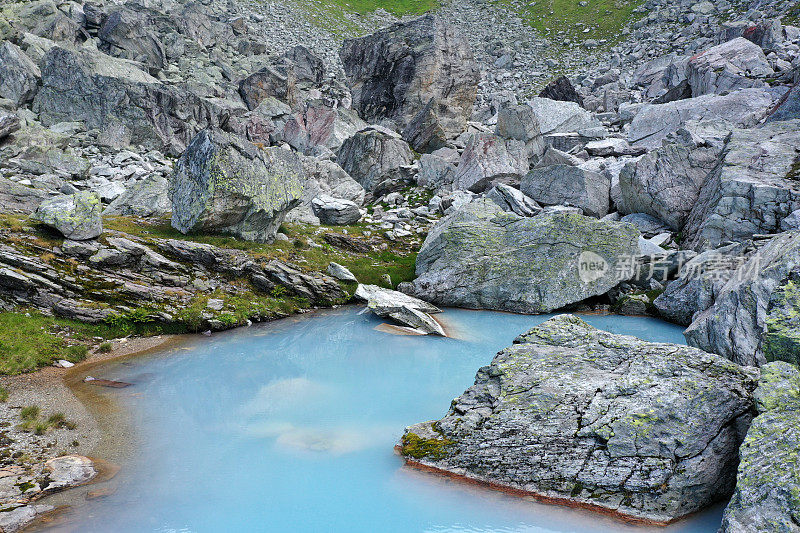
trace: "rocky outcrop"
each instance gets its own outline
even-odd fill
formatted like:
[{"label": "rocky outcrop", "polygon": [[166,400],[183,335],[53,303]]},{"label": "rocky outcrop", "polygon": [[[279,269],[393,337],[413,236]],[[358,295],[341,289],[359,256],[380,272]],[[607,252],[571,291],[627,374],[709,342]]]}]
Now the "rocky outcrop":
[{"label": "rocky outcrop", "polygon": [[361,217],[358,205],[348,200],[333,197],[322,194],[312,200],[311,204],[314,214],[319,220],[321,224],[332,225],[346,225],[353,224],[359,221]]},{"label": "rocky outcrop", "polygon": [[321,85],[324,77],[324,65],[321,59],[316,56],[303,46],[297,46],[292,48],[261,69],[242,80],[239,85],[239,93],[249,109],[254,109],[266,98],[273,97],[296,108],[308,97],[303,95],[312,89]]},{"label": "rocky outcrop", "polygon": [[688,81],[688,67],[689,57],[670,54],[655,59],[647,63],[638,69],[635,74],[636,84],[644,88],[644,96],[653,103],[660,104],[691,97],[692,93]]},{"label": "rocky outcrop", "polygon": [[0,45],[0,98],[10,99],[15,106],[20,106],[33,100],[38,88],[38,82],[41,76],[41,72],[37,66],[18,46],[8,41],[3,41]]},{"label": "rocky outcrop", "polygon": [[86,240],[93,239],[101,235],[102,231],[101,205],[100,198],[96,194],[88,192],[81,192],[71,195],[60,196],[42,202],[33,214],[34,219],[55,229],[65,237],[74,240]]},{"label": "rocky outcrop", "polygon": [[0,140],[4,139],[16,131],[20,130],[20,121],[18,116],[13,113],[8,113],[0,111]]},{"label": "rocky outcrop", "polygon": [[621,281],[615,269],[619,257],[638,254],[638,233],[633,226],[617,223],[608,223],[571,213],[544,213],[531,218],[505,212],[491,200],[481,199],[472,202],[448,215],[431,229],[417,257],[416,268],[417,277],[410,289],[415,296],[439,305],[529,313],[545,313],[608,291]]},{"label": "rocky outcrop", "polygon": [[110,203],[104,212],[105,215],[124,216],[150,217],[161,218],[171,212],[171,204],[168,194],[169,185],[168,180],[161,176],[155,175],[147,178],[126,190]]},{"label": "rocky outcrop", "polygon": [[353,107],[365,121],[378,122],[385,119],[393,120],[397,127],[417,151],[430,151],[462,133],[471,114],[480,75],[467,39],[434,15],[430,14],[409,22],[397,24],[368,36],[344,41],[340,54],[352,93]]},{"label": "rocky outcrop", "polygon": [[514,345],[498,353],[490,365],[479,370],[474,385],[453,401],[449,412],[440,420],[408,427],[398,448],[408,461],[475,480],[528,493],[548,501],[601,510],[644,521],[666,523],[702,509],[731,494],[735,483],[738,447],[749,423],[758,372],[687,346],[654,343],[598,330],[572,315],[558,315],[517,338]]},{"label": "rocky outcrop", "polygon": [[157,71],[166,67],[166,56],[163,45],[158,36],[151,31],[154,25],[146,14],[123,7],[119,7],[105,17],[98,31],[98,36],[101,50],[113,56],[138,61]]},{"label": "rocky outcrop", "polygon": [[688,63],[688,80],[693,96],[697,97],[706,94],[721,94],[741,89],[764,86],[764,77],[773,75],[774,71],[770,66],[760,46],[740,37],[711,48],[691,58]]},{"label": "rocky outcrop", "polygon": [[7,213],[12,212],[31,214],[49,195],[44,191],[24,186],[1,177],[0,179],[0,211]]},{"label": "rocky outcrop", "polygon": [[529,169],[528,158],[525,143],[521,141],[511,140],[505,140],[494,133],[476,133],[470,137],[459,161],[453,181],[453,189],[469,190],[477,193],[485,191],[498,183],[503,183],[518,186],[521,179]]},{"label": "rocky outcrop", "polygon": [[800,119],[800,82],[794,85],[781,99],[775,107],[771,110],[766,122],[772,122],[796,119]]},{"label": "rocky outcrop", "polygon": [[428,303],[400,292],[382,288],[375,285],[366,285],[360,284],[355,292],[354,297],[359,300],[365,301],[369,310],[380,317],[387,317],[401,325],[410,328],[416,332],[426,335],[430,334],[442,336],[446,336],[443,327],[430,315],[442,312],[437,307]]},{"label": "rocky outcrop", "polygon": [[747,533],[757,531],[796,531],[800,506],[800,473],[798,473],[796,457],[800,452],[800,374],[795,366],[775,362],[762,367],[758,388],[755,392],[755,403],[758,414],[752,423],[740,448],[740,461],[735,491],[724,513],[720,533]]},{"label": "rocky outcrop", "polygon": [[563,205],[576,207],[582,210],[584,214],[599,218],[609,213],[611,181],[606,175],[577,167],[566,165],[555,165],[535,168],[522,179],[520,190],[538,203],[545,205]]},{"label": "rocky outcrop", "polygon": [[504,184],[499,184],[494,187],[486,194],[486,198],[491,200],[505,211],[514,213],[520,216],[527,217],[535,216],[541,212],[542,208],[534,200],[527,196],[519,190]]},{"label": "rocky outcrop", "polygon": [[431,189],[438,193],[450,192],[456,175],[457,170],[456,163],[458,163],[460,157],[457,152],[453,150],[455,157],[449,160],[434,153],[430,154],[423,154],[419,160],[419,172],[417,176],[417,185]]},{"label": "rocky outcrop", "polygon": [[325,195],[354,203],[358,207],[364,203],[365,197],[365,189],[336,163],[327,159],[308,158],[303,158],[306,176],[302,200],[299,206],[287,213],[286,221],[319,224],[320,220],[314,212],[312,205],[313,200],[321,195]]},{"label": "rocky outcrop", "polygon": [[695,249],[714,247],[727,240],[738,241],[746,239],[756,234],[768,234],[780,232],[780,222],[793,211],[800,208],[800,185],[797,168],[798,164],[797,148],[800,144],[800,120],[771,123],[760,128],[734,131],[726,145],[720,161],[713,172],[703,184],[699,197],[688,218],[684,231],[687,244]]},{"label": "rocky outcrop", "polygon": [[172,208],[172,226],[184,233],[195,231],[231,234],[246,240],[271,243],[287,212],[299,204],[303,195],[305,176],[302,162],[296,153],[275,147],[261,149],[234,136],[205,130],[197,135],[176,164],[169,191]]},{"label": "rocky outcrop", "polygon": [[800,330],[797,319],[800,308],[800,296],[797,289],[800,278],[800,231],[781,233],[773,238],[735,272],[717,296],[713,305],[698,316],[685,332],[686,339],[690,345],[724,356],[740,364],[760,366],[769,361],[781,360],[798,364],[800,360]]},{"label": "rocky outcrop", "polygon": [[592,128],[598,128],[602,126],[601,122],[590,113],[573,101],[561,101],[544,98],[532,98],[528,104],[532,107],[539,124],[540,131],[544,135],[560,133],[571,133]]},{"label": "rocky outcrop", "polygon": [[337,154],[337,161],[342,168],[366,190],[372,192],[384,181],[391,181],[399,179],[401,167],[408,165],[413,161],[414,156],[408,144],[397,134],[388,129],[377,126],[371,126],[360,131],[345,141]]}]

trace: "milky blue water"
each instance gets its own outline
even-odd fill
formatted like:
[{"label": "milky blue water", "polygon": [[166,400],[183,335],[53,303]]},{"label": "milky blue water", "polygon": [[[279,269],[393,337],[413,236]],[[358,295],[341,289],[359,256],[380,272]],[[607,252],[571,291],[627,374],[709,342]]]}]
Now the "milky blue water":
[{"label": "milky blue water", "polygon": [[[133,387],[106,391],[132,410],[139,449],[117,478],[117,492],[88,507],[74,531],[155,532],[275,531],[279,532],[570,532],[649,531],[584,511],[545,505],[407,469],[392,450],[406,425],[443,416],[452,399],[473,383],[475,372],[518,335],[547,318],[449,309],[443,317],[462,339],[398,336],[373,329],[381,320],[348,307],[200,338],[172,350],[106,367],[94,376],[133,382]],[[680,328],[650,318],[583,316],[586,321],[600,328],[653,340],[684,343]],[[717,531],[720,508],[658,531],[699,533]]]}]

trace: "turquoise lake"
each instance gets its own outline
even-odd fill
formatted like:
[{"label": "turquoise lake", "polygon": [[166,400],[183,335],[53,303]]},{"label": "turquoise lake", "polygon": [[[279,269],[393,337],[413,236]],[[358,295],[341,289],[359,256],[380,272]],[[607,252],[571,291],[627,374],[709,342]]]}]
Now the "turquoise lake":
[{"label": "turquoise lake", "polygon": [[[131,382],[132,387],[102,391],[130,410],[135,431],[136,451],[117,477],[115,493],[86,506],[68,530],[108,532],[451,532],[715,532],[720,522],[721,506],[666,528],[636,527],[588,512],[546,505],[407,469],[392,449],[407,425],[444,416],[452,399],[473,383],[475,372],[523,331],[549,318],[450,309],[441,316],[460,339],[398,336],[374,329],[382,321],[353,307],[346,307],[202,337],[162,352],[103,367],[92,376]],[[651,318],[581,315],[584,320],[599,328],[661,342],[685,343],[680,328]]]}]

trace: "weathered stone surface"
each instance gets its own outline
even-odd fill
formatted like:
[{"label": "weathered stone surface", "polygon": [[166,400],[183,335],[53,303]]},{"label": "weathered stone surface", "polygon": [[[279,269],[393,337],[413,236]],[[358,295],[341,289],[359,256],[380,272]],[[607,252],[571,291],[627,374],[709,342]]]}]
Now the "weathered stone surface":
[{"label": "weathered stone surface", "polygon": [[0,98],[10,99],[15,105],[20,106],[33,100],[37,90],[37,84],[42,75],[36,64],[16,45],[8,41],[3,41],[0,45]]},{"label": "weathered stone surface", "polygon": [[527,196],[519,190],[504,184],[498,184],[486,194],[486,198],[490,199],[505,211],[511,212],[524,217],[529,217],[534,216],[540,213],[543,209],[534,200]]},{"label": "weathered stone surface", "polygon": [[346,200],[360,206],[364,203],[365,195],[365,189],[336,163],[327,159],[303,158],[306,177],[301,204],[286,215],[286,222],[300,222],[314,224],[320,223],[312,208],[312,200],[321,195],[327,195],[332,197]]},{"label": "weathered stone surface", "polygon": [[100,199],[96,194],[88,192],[80,192],[72,195],[59,196],[42,202],[33,214],[34,219],[55,229],[65,237],[74,240],[86,240],[98,237],[102,232],[101,204]]},{"label": "weathered stone surface", "polygon": [[333,197],[323,194],[321,194],[312,200],[312,208],[314,213],[319,219],[322,224],[331,225],[347,225],[356,223],[361,217],[358,205],[351,201]]},{"label": "weathered stone surface", "polygon": [[316,56],[303,46],[297,46],[290,49],[285,53],[261,69],[241,81],[239,85],[239,93],[249,109],[255,109],[261,101],[269,97],[273,97],[288,104],[293,108],[297,108],[304,98],[302,93],[321,84],[324,76],[324,65],[321,59]]},{"label": "weathered stone surface", "polygon": [[647,150],[643,147],[630,146],[626,140],[619,138],[611,138],[607,139],[603,139],[586,143],[585,149],[589,155],[599,157],[626,156],[638,156],[644,154]]},{"label": "weathered stone surface", "polygon": [[455,179],[457,169],[456,165],[445,159],[434,154],[424,154],[420,157],[419,164],[419,172],[417,176],[417,185],[431,189],[438,193],[447,192],[452,191],[452,185]]},{"label": "weathered stone surface", "polygon": [[375,285],[366,285],[360,284],[353,297],[367,302],[367,307],[378,316],[390,318],[400,324],[417,330],[425,334],[446,335],[442,327],[430,314],[442,312],[437,307],[418,299],[400,292],[382,288]]},{"label": "weathered stone surface", "polygon": [[197,134],[177,163],[170,185],[169,195],[172,205],[172,225],[181,232],[202,231],[232,234],[246,240],[271,243],[287,212],[299,204],[303,194],[305,178],[302,162],[296,153],[278,148],[261,149],[234,136],[205,130]]},{"label": "weathered stone surface", "polygon": [[632,145],[657,148],[668,135],[677,131],[689,121],[706,120],[720,122],[728,122],[735,127],[752,127],[765,117],[774,100],[772,91],[761,89],[745,89],[725,95],[705,95],[694,98],[655,105],[647,104],[640,109],[632,121],[628,134],[628,140]]},{"label": "weathered stone surface", "polygon": [[780,234],[773,238],[735,272],[730,280],[720,291],[713,305],[698,316],[684,333],[689,344],[724,356],[740,364],[760,366],[769,361],[782,360],[797,364],[800,360],[800,334],[797,317],[800,313],[800,296],[797,288],[800,277],[800,232],[794,231]]},{"label": "weathered stone surface", "polygon": [[578,207],[587,215],[600,218],[608,214],[610,205],[610,179],[605,175],[578,167],[566,165],[556,165],[548,167],[539,167],[534,169],[523,178],[520,187],[522,192],[541,204],[548,205],[564,205]]},{"label": "weathered stone surface", "polygon": [[103,213],[107,215],[147,217],[162,217],[171,212],[171,203],[168,195],[169,183],[167,179],[157,175],[152,175],[126,190],[112,201]]},{"label": "weathered stone surface", "polygon": [[4,178],[0,178],[0,211],[7,212],[31,213],[49,196],[45,191],[24,186]]},{"label": "weathered stone surface", "polygon": [[51,505],[38,504],[36,505],[26,505],[20,506],[6,512],[0,513],[0,530],[4,533],[15,533],[23,529],[28,525],[39,515],[54,509]]},{"label": "weathered stone surface", "polygon": [[65,455],[51,459],[46,462],[46,467],[50,473],[51,484],[47,487],[53,491],[61,488],[83,484],[94,478],[98,473],[91,459],[78,455]]},{"label": "weathered stone surface", "polygon": [[746,239],[756,234],[770,234],[780,231],[780,222],[793,211],[800,208],[800,183],[798,171],[797,146],[800,146],[800,120],[770,123],[760,128],[745,130],[734,130],[713,173],[705,180],[696,203],[687,220],[684,231],[687,244],[696,250],[718,246],[721,242],[729,240],[737,241]]},{"label": "weathered stone surface", "polygon": [[758,78],[775,74],[760,47],[744,38],[739,37],[711,48],[691,58],[688,63],[688,80],[694,97],[706,94],[720,94],[741,89],[764,86],[764,80]]},{"label": "weathered stone surface", "polygon": [[539,124],[540,130],[543,135],[548,135],[558,133],[571,133],[590,128],[597,128],[602,127],[601,122],[591,113],[587,111],[575,102],[556,101],[545,98],[533,98],[528,103],[533,109]]},{"label": "weathered stone surface", "polygon": [[376,122],[386,119],[394,120],[400,132],[416,121],[418,125],[403,134],[405,138],[412,141],[415,148],[435,150],[436,137],[453,138],[462,133],[471,114],[480,75],[466,36],[456,34],[453,28],[434,15],[429,14],[406,23],[399,23],[368,36],[344,41],[340,54],[352,93],[353,107],[364,120]]},{"label": "weathered stone surface", "polygon": [[[499,310],[526,313],[545,313],[608,291],[620,281],[614,271],[619,256],[638,254],[638,233],[634,227],[626,224],[601,222],[581,215],[565,213],[546,213],[530,218],[505,212],[491,200],[481,199],[472,202],[448,215],[431,229],[417,257],[416,268],[417,279],[413,282],[413,293],[417,296],[440,305]],[[608,269],[583,273],[585,281],[581,279],[580,261],[607,262]]]},{"label": "weathered stone surface", "polygon": [[328,274],[337,279],[341,281],[350,282],[357,282],[357,279],[353,273],[348,269],[344,266],[334,262],[331,262],[328,266],[326,270]]},{"label": "weathered stone surface", "polygon": [[782,362],[775,362],[762,367],[758,387],[755,392],[756,407],[758,414],[752,423],[740,448],[740,461],[735,492],[724,512],[720,533],[746,533],[758,531],[790,532],[798,529],[798,516],[800,512],[800,473],[797,460],[800,448],[800,374],[795,366]]},{"label": "weathered stone surface", "polygon": [[163,69],[166,65],[166,57],[163,45],[158,36],[151,30],[154,26],[153,21],[144,13],[121,7],[111,12],[104,20],[98,32],[98,36],[101,42],[99,48],[103,51],[117,57],[138,61],[154,69]]},{"label": "weathered stone surface", "polygon": [[609,510],[622,515],[664,523],[702,509],[729,495],[734,489],[738,447],[749,423],[758,372],[687,346],[654,343],[598,330],[572,315],[558,315],[517,338],[514,345],[498,353],[490,365],[479,370],[474,385],[453,401],[449,412],[440,420],[407,427],[399,449],[409,460],[469,478],[517,489],[571,504]]},{"label": "weathered stone surface", "polygon": [[538,95],[538,97],[558,101],[562,101],[573,102],[583,106],[583,99],[577,92],[570,81],[566,76],[561,76],[550,82]]},{"label": "weathered stone surface", "polygon": [[644,96],[654,103],[664,103],[687,98],[692,96],[688,81],[688,67],[689,57],[683,56],[667,55],[655,59],[645,64],[636,71],[635,75],[636,83],[644,89]]},{"label": "weathered stone surface", "polygon": [[697,200],[702,184],[717,164],[721,150],[714,146],[688,146],[674,141],[625,165],[619,175],[619,183],[624,213],[647,213],[664,221],[673,229],[677,231],[681,230]]},{"label": "weathered stone surface", "polygon": [[400,167],[410,164],[414,160],[414,155],[407,143],[398,135],[384,128],[373,126],[360,131],[345,141],[337,154],[337,162],[347,173],[368,191],[373,191],[383,181],[396,178]]},{"label": "weathered stone surface", "polygon": [[20,122],[19,118],[16,114],[0,111],[0,140],[2,140],[20,129]]},{"label": "weathered stone surface", "polygon": [[489,189],[497,183],[504,183],[514,185],[518,185],[521,178],[527,172],[529,167],[525,144],[521,141],[505,140],[492,133],[476,133],[471,136],[458,164],[453,183],[453,189],[469,190],[478,193]]},{"label": "weathered stone surface", "polygon": [[786,93],[771,111],[766,121],[771,122],[796,119],[800,119],[800,82],[798,82]]}]

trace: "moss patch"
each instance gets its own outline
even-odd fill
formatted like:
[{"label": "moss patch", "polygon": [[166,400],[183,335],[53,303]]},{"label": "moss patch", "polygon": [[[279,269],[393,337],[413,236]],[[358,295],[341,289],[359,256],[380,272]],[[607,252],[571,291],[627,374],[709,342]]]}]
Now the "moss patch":
[{"label": "moss patch", "polygon": [[401,440],[401,451],[402,455],[418,459],[427,458],[437,460],[443,459],[449,455],[451,447],[455,442],[446,438],[424,438],[412,432],[404,434]]}]

